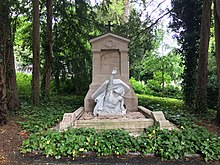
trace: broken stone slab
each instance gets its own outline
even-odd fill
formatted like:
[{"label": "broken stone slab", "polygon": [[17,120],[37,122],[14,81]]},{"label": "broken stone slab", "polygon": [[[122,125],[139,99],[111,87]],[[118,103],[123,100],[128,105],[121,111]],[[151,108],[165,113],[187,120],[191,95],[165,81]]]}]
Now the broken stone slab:
[{"label": "broken stone slab", "polygon": [[171,130],[175,128],[174,125],[167,120],[162,120],[164,121],[158,121],[158,124],[161,129],[166,129]]},{"label": "broken stone slab", "polygon": [[162,129],[167,129],[171,130],[175,128],[175,126],[167,120],[166,119],[164,113],[161,111],[152,111],[142,106],[138,106],[139,110],[146,116],[153,119],[154,121],[154,125],[160,125],[158,126]]},{"label": "broken stone slab", "polygon": [[151,114],[152,116],[152,111],[151,111],[148,109],[142,106],[138,106],[138,108],[144,115],[148,117],[152,117]]},{"label": "broken stone slab", "polygon": [[60,123],[59,126],[59,130],[61,130],[61,131],[68,128],[69,127],[73,127],[75,125],[75,121],[81,117],[84,112],[84,108],[82,107],[78,108],[75,112],[71,113],[65,113],[63,117],[63,119]]},{"label": "broken stone slab", "polygon": [[59,130],[63,130],[67,128],[68,127],[74,126],[73,125],[73,120],[74,122],[76,118],[74,113],[65,113],[63,117],[63,119],[59,125]]},{"label": "broken stone slab", "polygon": [[153,119],[157,122],[159,121],[163,121],[166,120],[166,119],[162,111],[155,111],[151,112],[151,115]]},{"label": "broken stone slab", "polygon": [[174,129],[174,125],[172,124],[167,120],[166,119],[162,111],[154,111],[156,112],[152,112],[152,118],[154,119],[155,123],[155,125],[160,125],[158,126],[162,129],[166,129],[170,130]]}]

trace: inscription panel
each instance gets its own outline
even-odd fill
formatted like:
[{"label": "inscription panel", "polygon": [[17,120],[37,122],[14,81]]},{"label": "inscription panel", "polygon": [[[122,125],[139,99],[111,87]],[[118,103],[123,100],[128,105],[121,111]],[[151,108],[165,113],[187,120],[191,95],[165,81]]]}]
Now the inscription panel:
[{"label": "inscription panel", "polygon": [[112,70],[115,66],[117,69],[117,71],[120,75],[121,71],[121,68],[120,53],[118,50],[102,50],[101,53],[101,68],[100,72],[101,74],[105,74],[110,75],[112,71]]}]

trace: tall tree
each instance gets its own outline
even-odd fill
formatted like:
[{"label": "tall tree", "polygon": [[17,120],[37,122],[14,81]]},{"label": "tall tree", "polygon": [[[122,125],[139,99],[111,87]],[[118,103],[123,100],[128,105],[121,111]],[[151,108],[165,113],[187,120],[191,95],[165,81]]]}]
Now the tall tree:
[{"label": "tall tree", "polygon": [[[6,95],[6,89],[5,82],[4,71],[3,60],[2,51],[0,51],[1,55],[0,56],[0,61],[1,59],[0,64],[0,125],[2,125],[6,123],[6,116],[5,118],[6,111],[5,107],[6,103],[5,101]],[[0,24],[0,34],[2,34],[2,28]],[[0,8],[0,15],[1,13],[1,7]],[[2,47],[2,42],[0,43],[1,45]],[[0,5],[1,6],[1,3]]]},{"label": "tall tree", "polygon": [[197,89],[196,106],[195,112],[199,114],[204,113],[207,109],[207,101],[206,103],[207,95],[207,75],[208,57],[208,53],[210,36],[210,32],[211,16],[211,8],[212,0],[204,0],[203,3],[202,16],[201,23],[200,42],[199,56],[198,71]]},{"label": "tall tree", "polygon": [[1,19],[0,26],[0,61],[0,125],[1,125],[6,123],[6,119],[5,115],[6,111],[6,93],[5,76],[5,58],[6,50],[5,52],[6,46],[6,23],[7,17],[4,17],[7,15],[6,6],[5,8],[6,4],[5,1],[0,1],[0,21]]},{"label": "tall tree", "polygon": [[200,30],[200,20],[202,4],[201,5],[201,0],[171,0],[172,12],[171,11],[172,21],[170,25],[172,29],[176,34],[175,36],[180,44],[181,44],[181,49],[180,47],[179,51],[182,55],[184,62],[185,65],[183,77],[183,84],[182,82],[183,90],[183,96],[186,108],[186,109],[191,110],[194,108],[195,99],[196,85],[197,62],[199,46]]},{"label": "tall tree", "polygon": [[6,72],[6,78],[7,96],[7,105],[9,110],[18,110],[20,106],[19,103],[18,91],[17,87],[16,78],[15,61],[14,55],[13,42],[14,41],[13,36],[11,31],[10,22],[8,26],[9,27],[8,32],[8,36],[9,38],[7,44],[7,56],[6,61],[7,59]]},{"label": "tall tree", "polygon": [[51,72],[52,54],[52,13],[53,13],[52,9],[53,5],[52,0],[46,0],[47,16],[47,20],[46,37],[45,54],[45,61],[43,71],[43,77],[41,86],[42,90],[42,96],[45,97],[49,97],[50,89],[50,84]]},{"label": "tall tree", "polygon": [[0,1],[0,21],[1,19],[0,26],[0,125],[5,124],[6,122],[6,118],[5,116],[7,107],[6,104],[7,101],[6,96],[6,65],[7,47],[7,42],[8,38],[7,34],[8,30],[8,21],[9,23],[8,15],[9,9],[6,0],[2,0],[4,1]]},{"label": "tall tree", "polygon": [[218,125],[220,125],[220,1],[218,0],[214,0],[214,12],[215,28],[215,41],[216,57],[217,69],[218,85],[218,91],[219,95],[217,108],[216,123]]},{"label": "tall tree", "polygon": [[39,5],[39,0],[33,0],[33,63],[32,80],[32,97],[34,106],[39,104],[39,99],[40,93],[39,89],[40,71],[40,35],[40,30]]},{"label": "tall tree", "polygon": [[9,14],[10,10],[10,5],[8,1],[4,0],[0,2],[0,21],[1,19],[0,26],[0,124],[5,122],[5,117],[4,117],[6,109],[13,110],[17,110],[19,107],[19,102],[17,89],[16,78],[13,47],[13,39],[12,35],[10,18]]}]

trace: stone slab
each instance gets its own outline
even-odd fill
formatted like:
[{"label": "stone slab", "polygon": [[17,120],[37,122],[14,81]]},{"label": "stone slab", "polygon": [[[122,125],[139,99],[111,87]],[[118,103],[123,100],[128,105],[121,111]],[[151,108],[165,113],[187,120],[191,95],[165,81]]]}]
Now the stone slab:
[{"label": "stone slab", "polygon": [[72,113],[65,113],[62,120],[59,124],[59,130],[63,130],[69,127],[73,127],[74,125],[76,120],[79,119],[84,112],[84,108],[82,107],[79,108],[75,111]]},{"label": "stone slab", "polygon": [[144,115],[148,117],[152,117],[152,111],[142,106],[138,106],[139,111],[143,113]]},{"label": "stone slab", "polygon": [[111,129],[122,129],[122,128],[130,132],[138,132],[142,131],[146,128],[150,126],[154,125],[154,120],[152,119],[94,119],[92,120],[77,120],[75,124],[75,128],[94,128],[98,130]]},{"label": "stone slab", "polygon": [[171,123],[167,120],[162,120],[164,121],[158,121],[158,123],[161,129],[169,129],[170,130],[175,129],[175,125]]},{"label": "stone slab", "polygon": [[[124,129],[129,132],[132,133],[137,133],[139,134],[144,131],[147,127],[155,125],[159,125],[161,129],[170,129],[168,130],[176,129],[175,125],[165,119],[163,112],[159,111],[157,111],[153,112],[146,108],[141,106],[139,106],[139,111],[137,112],[129,112],[125,115],[113,116],[106,116],[94,117],[91,112],[85,112],[84,107],[82,107],[78,108],[75,112],[71,113],[65,113],[63,119],[58,126],[53,129],[57,129],[61,131],[69,127],[80,128],[94,128],[99,131],[101,130],[108,129]],[[147,118],[149,117],[146,117],[151,115],[153,117]]]},{"label": "stone slab", "polygon": [[152,111],[142,106],[138,106],[140,112],[141,112],[146,116],[152,118],[154,121],[154,125],[160,125],[158,126],[162,129],[170,129],[168,130],[176,129],[175,125],[170,122],[167,120],[166,119],[164,113],[161,111]]},{"label": "stone slab", "polygon": [[152,117],[156,122],[166,120],[166,119],[162,111],[152,111],[151,115]]}]

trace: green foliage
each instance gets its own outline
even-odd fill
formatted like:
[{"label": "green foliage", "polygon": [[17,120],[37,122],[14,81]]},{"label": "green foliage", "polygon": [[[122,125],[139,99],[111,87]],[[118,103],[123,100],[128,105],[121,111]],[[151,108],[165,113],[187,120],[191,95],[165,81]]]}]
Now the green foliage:
[{"label": "green foliage", "polygon": [[136,95],[138,96],[139,104],[140,105],[145,106],[151,109],[149,106],[154,106],[158,104],[160,104],[162,110],[163,108],[163,110],[170,109],[172,111],[181,111],[183,108],[183,101],[181,100],[170,98],[162,97],[158,97],[147,95]]},{"label": "green foliage", "polygon": [[[138,3],[145,7],[146,3],[143,4],[142,1],[130,2],[130,6],[122,0],[111,0],[103,1],[93,6],[88,1],[80,0],[75,1],[57,0],[53,0],[53,46],[52,75],[53,83],[52,90],[59,93],[63,92],[67,93],[71,92],[78,93],[83,93],[83,91],[87,91],[87,88],[91,81],[91,66],[92,62],[91,53],[91,47],[88,40],[106,32],[106,27],[107,21],[111,21],[114,25],[112,29],[113,32],[128,38],[131,40],[129,47],[129,59],[131,66],[131,74],[138,80],[146,78],[146,73],[140,71],[144,71],[141,61],[144,60],[144,56],[146,52],[153,52],[159,45],[159,39],[161,42],[161,32],[156,27],[156,25],[150,26],[153,21],[148,15],[145,15],[145,20],[142,19],[145,12],[133,9],[134,3]],[[15,20],[15,53],[17,61],[23,66],[27,66],[31,64],[32,54],[32,49],[31,45],[32,37],[31,33],[32,23],[32,16],[30,11],[32,10],[31,1],[25,2],[24,1],[15,4],[13,11],[20,11],[11,15]],[[41,64],[45,63],[43,58],[45,51],[44,49],[46,40],[46,12],[45,1],[42,1],[40,5],[41,17],[40,16],[41,28],[41,57]],[[147,30],[143,30],[148,26],[150,27]]]},{"label": "green foliage", "polygon": [[22,16],[16,18],[15,22],[16,21],[14,26],[16,26],[15,40],[14,52],[16,57],[16,61],[19,62],[20,65],[25,66],[31,65],[32,61],[32,32],[32,22],[26,16],[22,15]]},{"label": "green foliage", "polygon": [[30,92],[31,88],[31,81],[32,77],[31,75],[19,72],[17,72],[16,75],[16,80],[18,88],[18,92],[20,97],[25,96],[30,96],[31,90]]},{"label": "green foliage", "polygon": [[182,100],[174,99],[172,98],[158,97],[146,95],[137,95],[138,97],[138,104],[147,108],[154,111],[163,111],[167,119],[179,126],[179,127],[182,126],[186,127],[193,126],[194,124],[192,121],[193,117],[192,115],[187,113],[188,112],[183,111],[184,106],[182,105],[184,104]]},{"label": "green foliage", "polygon": [[214,44],[212,40],[211,39],[210,47],[211,47],[209,51],[210,51],[210,53],[208,59],[208,67],[207,90],[207,102],[208,108],[216,109],[217,107],[218,96],[217,73],[217,68],[215,55]]},{"label": "green foliage", "polygon": [[147,93],[151,94],[154,92],[152,91],[147,91],[146,86],[144,83],[145,82],[137,81],[132,77],[130,78],[130,82],[132,85],[133,90],[134,88],[135,93],[142,94],[146,94]]},{"label": "green foliage", "polygon": [[[147,51],[145,55],[143,60],[141,62],[142,67],[141,73],[138,73],[143,76],[141,76],[142,82],[137,82],[136,83],[134,79],[131,80],[132,86],[134,83],[134,89],[140,94],[147,94],[165,97],[163,96],[178,98],[182,98],[182,94],[180,85],[182,72],[183,74],[182,60],[179,54],[177,54],[175,49],[173,49],[167,54],[163,56],[162,56],[158,54],[160,53],[155,50],[151,50],[154,52],[151,52]],[[142,86],[142,91],[141,89]]]},{"label": "green foliage", "polygon": [[27,102],[23,102],[21,105],[21,110],[16,112],[16,115],[19,115],[19,119],[20,118],[18,122],[20,123],[21,127],[29,132],[34,133],[44,130],[46,130],[54,126],[62,119],[64,113],[71,112],[75,110],[79,107],[83,105],[83,98],[85,97],[79,96],[62,96],[62,100],[60,96],[53,96],[50,101],[45,102],[40,104],[40,106],[36,107],[31,105]]},{"label": "green foliage", "polygon": [[187,109],[192,110],[193,110],[195,99],[196,80],[197,76],[197,61],[199,49],[200,29],[202,1],[200,0],[171,0],[172,12],[171,11],[172,21],[170,25],[172,29],[176,34],[175,36],[180,44],[181,44],[181,48],[178,50],[181,54],[184,61],[184,63],[185,69],[184,67],[183,82],[182,84],[183,88],[183,96],[185,103]]},{"label": "green foliage", "polygon": [[[189,128],[185,129],[183,126],[181,131],[175,130],[171,131],[165,130],[160,130],[157,128],[153,128],[147,129],[147,132],[140,136],[142,143],[144,143],[146,147],[151,146],[151,148],[156,155],[161,157],[163,159],[177,159],[182,158],[191,154],[196,154],[194,153],[202,154],[206,161],[207,160],[217,160],[220,158],[219,153],[220,152],[215,149],[219,149],[220,145],[218,144],[220,139],[220,138],[214,135],[209,133],[206,129],[202,128],[203,127]],[[217,146],[213,149],[213,144]]]},{"label": "green foliage", "polygon": [[22,153],[26,153],[36,151],[42,151],[43,154],[47,156],[52,156],[58,159],[63,156],[74,157],[78,156],[82,153],[91,152],[95,152],[99,156],[117,155],[121,155],[130,152],[140,152],[144,154],[154,153],[157,156],[159,156],[163,159],[179,159],[189,155],[197,153],[202,155],[205,160],[220,160],[220,138],[210,133],[203,128],[200,127],[184,129],[183,126],[181,131],[175,130],[171,131],[167,130],[161,130],[156,127],[152,127],[147,129],[146,128],[146,132],[136,138],[130,135],[126,132],[122,130],[106,130],[101,132],[97,132],[93,129],[69,129],[63,132],[51,130],[34,134],[31,135],[27,140],[23,141],[21,151]]},{"label": "green foliage", "polygon": [[191,154],[201,154],[205,160],[220,160],[220,138],[210,133],[204,128],[195,126],[190,121],[191,116],[184,116],[181,112],[183,105],[182,101],[175,99],[160,98],[151,96],[138,95],[139,99],[139,104],[155,110],[162,110],[166,112],[166,117],[174,121],[180,126],[179,130],[174,130],[170,131],[166,130],[161,130],[157,127],[153,127],[147,128],[145,132],[138,137],[134,137],[124,130],[106,130],[98,132],[93,129],[88,129],[84,128],[76,129],[71,128],[61,132],[49,129],[59,121],[65,112],[70,112],[77,107],[81,106],[83,102],[83,97],[75,96],[63,96],[51,97],[51,101],[43,104],[38,108],[30,106],[26,103],[23,103],[21,111],[16,113],[20,118],[21,127],[32,133],[27,139],[22,142],[21,153],[35,152],[39,152],[47,156],[51,156],[58,159],[64,156],[67,157],[75,157],[90,152],[97,154],[97,156],[122,155],[131,152],[138,152],[144,154],[154,154],[161,157],[163,159],[177,159],[182,158]]},{"label": "green foliage", "polygon": [[144,83],[144,81],[137,81],[132,77],[130,78],[130,82],[132,85],[133,90],[134,88],[135,93],[141,94],[152,95],[160,97],[162,97],[166,96],[172,98],[181,98],[182,96],[182,95],[181,91],[179,87],[176,87],[172,85],[166,85],[164,88],[164,92],[162,92],[162,88],[161,85],[158,80],[154,79],[148,80],[147,83]]}]

